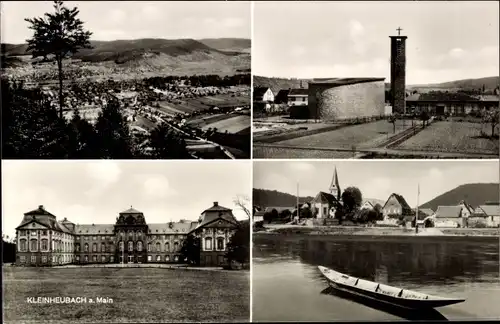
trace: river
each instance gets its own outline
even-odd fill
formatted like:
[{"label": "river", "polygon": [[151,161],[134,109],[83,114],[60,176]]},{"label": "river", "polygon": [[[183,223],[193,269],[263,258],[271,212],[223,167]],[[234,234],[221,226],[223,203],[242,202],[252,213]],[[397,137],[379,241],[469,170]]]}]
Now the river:
[{"label": "river", "polygon": [[[451,237],[447,236],[425,237],[339,236],[273,235],[256,233],[253,238],[252,275],[253,321],[367,321],[414,320],[449,320],[500,319],[499,238],[483,237]],[[395,286],[440,296],[466,298],[465,302],[422,312],[404,311],[364,300],[354,300],[349,296],[341,295],[329,287],[317,270],[317,265],[323,265],[350,275]]]}]

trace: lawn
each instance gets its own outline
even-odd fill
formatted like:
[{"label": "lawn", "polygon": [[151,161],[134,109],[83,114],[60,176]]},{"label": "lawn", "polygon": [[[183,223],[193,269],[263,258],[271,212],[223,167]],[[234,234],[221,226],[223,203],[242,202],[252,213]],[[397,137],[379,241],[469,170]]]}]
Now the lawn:
[{"label": "lawn", "polygon": [[346,159],[353,158],[353,152],[337,151],[309,150],[299,149],[278,148],[270,147],[265,147],[253,146],[253,158],[262,159],[260,158],[273,159],[296,158],[300,159],[301,158],[305,159],[314,158],[322,159],[323,158],[335,158]]},{"label": "lawn", "polygon": [[[499,150],[499,144],[498,139],[494,140],[485,138],[480,138],[481,124],[477,123],[440,121],[432,124],[427,128],[395,147],[397,149],[449,152],[472,153],[498,154]],[[485,126],[485,130],[488,134],[492,131]]]},{"label": "lawn", "polygon": [[202,129],[213,128],[217,128],[218,132],[225,132],[226,130],[230,133],[238,133],[246,129],[251,127],[250,116],[246,115],[232,115],[232,117],[227,119],[219,120],[209,124],[205,125]]},{"label": "lawn", "polygon": [[[370,147],[370,143],[376,139],[383,137],[387,138],[387,136],[393,134],[393,124],[392,124],[385,120],[381,120],[373,122],[345,127],[343,127],[337,130],[296,138],[275,143],[298,146],[334,148],[352,148],[352,146],[359,147]],[[411,121],[406,121],[404,125],[402,121],[398,120],[396,123],[396,133],[411,126]]]},{"label": "lawn", "polygon": [[[249,273],[241,271],[216,271],[176,270],[152,268],[68,268],[64,269],[4,267],[3,281],[4,287],[4,323],[37,323],[58,322],[62,323],[115,322],[186,322],[249,321]],[[44,304],[34,304],[26,302],[28,297],[85,297],[94,299],[98,297],[111,298],[114,303]]]}]

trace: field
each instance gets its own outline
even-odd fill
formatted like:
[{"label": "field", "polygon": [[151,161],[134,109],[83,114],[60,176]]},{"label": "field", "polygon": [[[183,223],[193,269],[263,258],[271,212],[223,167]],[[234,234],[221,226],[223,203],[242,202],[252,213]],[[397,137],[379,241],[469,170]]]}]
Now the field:
[{"label": "field", "polygon": [[[394,149],[418,150],[427,151],[473,153],[485,153],[498,154],[499,150],[499,145],[498,140],[492,140],[484,138],[479,138],[481,128],[481,124],[477,123],[440,121],[441,122],[435,122],[428,127],[399,145]],[[486,126],[485,130],[488,134],[491,130]]]},{"label": "field", "polygon": [[[65,269],[4,267],[3,279],[4,291],[4,323],[77,323],[92,322],[96,323],[113,322],[174,322],[193,321],[198,322],[211,321],[236,322],[249,320],[249,272],[175,270],[148,268],[69,268]],[[26,302],[28,297],[85,297],[94,299],[100,297],[113,299],[113,303],[43,304],[34,304]]]},{"label": "field", "polygon": [[[283,144],[297,146],[333,148],[339,148],[366,147],[370,148],[370,143],[376,140],[384,137],[386,138],[392,134],[394,125],[385,120],[379,120],[379,121],[351,126],[341,128],[337,130],[278,142],[275,144]],[[404,123],[400,120],[396,122],[396,133],[411,126],[411,121],[407,121]]]},{"label": "field", "polygon": [[246,115],[228,115],[232,117],[225,119],[219,120],[206,125],[201,129],[213,128],[217,128],[218,132],[222,132],[222,133],[226,131],[233,134],[239,133],[246,130],[250,128],[250,116]]},{"label": "field", "polygon": [[268,147],[253,146],[253,158],[265,158],[269,159],[273,158],[277,159],[294,158],[316,158],[320,159],[325,158],[337,158],[346,159],[353,158],[353,152],[339,151],[313,150],[295,149]]},{"label": "field", "polygon": [[242,106],[249,105],[250,99],[249,97],[241,96],[232,97],[231,95],[227,94],[220,95],[203,97],[194,99],[180,100],[175,103],[164,101],[159,102],[160,108],[158,108],[170,114],[187,113],[191,113],[195,111],[201,111],[206,110],[214,106]]}]

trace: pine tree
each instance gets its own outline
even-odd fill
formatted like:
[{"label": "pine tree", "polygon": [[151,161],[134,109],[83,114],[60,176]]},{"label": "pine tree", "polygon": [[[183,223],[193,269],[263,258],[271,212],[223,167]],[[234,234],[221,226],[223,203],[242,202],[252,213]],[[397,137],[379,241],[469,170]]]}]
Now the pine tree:
[{"label": "pine tree", "polygon": [[50,55],[54,55],[58,67],[59,89],[59,117],[62,118],[64,102],[63,93],[63,59],[69,55],[75,53],[82,48],[91,48],[89,40],[92,33],[84,30],[82,21],[76,16],[80,13],[76,7],[69,9],[64,6],[62,1],[54,1],[54,5],[55,13],[45,13],[44,17],[27,18],[24,20],[30,24],[29,28],[35,31],[32,38],[27,40],[28,46],[28,51],[31,51],[33,58],[42,57],[45,59]]},{"label": "pine tree", "polygon": [[99,115],[95,126],[96,134],[97,149],[100,158],[119,159],[127,159],[132,158],[132,142],[129,127],[126,120],[119,110],[119,104],[116,100],[112,100],[105,105]]},{"label": "pine tree", "polygon": [[182,159],[189,158],[190,156],[186,148],[185,140],[181,137],[165,123],[162,123],[155,128],[151,133],[150,138],[150,144],[153,150],[153,158],[162,159]]}]

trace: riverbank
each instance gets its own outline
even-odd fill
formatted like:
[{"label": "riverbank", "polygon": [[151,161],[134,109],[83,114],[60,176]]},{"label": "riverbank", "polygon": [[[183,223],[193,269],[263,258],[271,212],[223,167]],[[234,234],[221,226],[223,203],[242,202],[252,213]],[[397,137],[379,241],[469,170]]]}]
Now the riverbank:
[{"label": "riverbank", "polygon": [[361,236],[365,235],[368,236],[467,236],[500,237],[500,228],[420,228],[418,235],[414,229],[409,229],[397,227],[371,227],[349,226],[314,226],[308,227],[293,225],[265,225],[265,229],[258,231],[254,231],[254,235],[266,235],[270,234],[279,235],[330,235],[351,236],[349,235]]}]

